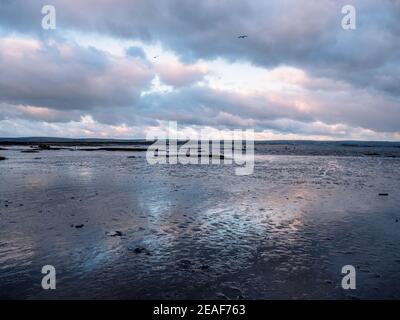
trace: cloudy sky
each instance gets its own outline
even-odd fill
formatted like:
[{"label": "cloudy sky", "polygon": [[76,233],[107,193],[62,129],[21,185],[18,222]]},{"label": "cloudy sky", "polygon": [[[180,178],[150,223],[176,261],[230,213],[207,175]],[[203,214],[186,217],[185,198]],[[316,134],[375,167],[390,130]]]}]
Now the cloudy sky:
[{"label": "cloudy sky", "polygon": [[[323,139],[400,140],[400,0],[318,0],[257,0],[247,1],[225,0],[112,0],[0,0],[0,136],[40,136],[142,138],[150,131],[163,126],[170,120],[175,120],[183,133],[204,128],[212,130],[255,129],[257,139]],[[343,30],[341,8],[348,3],[356,8],[356,30]],[[56,8],[56,30],[42,29],[42,6],[50,4]],[[242,40],[238,35],[249,35]]]}]

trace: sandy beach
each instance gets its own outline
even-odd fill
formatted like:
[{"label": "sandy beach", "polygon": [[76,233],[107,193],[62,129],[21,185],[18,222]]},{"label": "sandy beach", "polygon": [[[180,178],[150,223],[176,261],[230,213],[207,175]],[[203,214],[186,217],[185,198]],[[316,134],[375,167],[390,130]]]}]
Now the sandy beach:
[{"label": "sandy beach", "polygon": [[[296,152],[290,145],[266,146],[256,145],[255,166],[253,175],[238,177],[229,165],[148,165],[144,152],[65,150],[41,150],[37,153],[22,153],[26,146],[6,146],[0,152],[6,159],[0,163],[0,297],[10,299],[104,298],[165,299],[338,299],[400,298],[400,212],[398,208],[400,172],[399,148],[346,147],[335,145],[327,153],[322,146],[314,146],[311,155],[307,147],[297,145]],[[357,268],[357,290],[347,292],[341,288],[341,267],[347,263]],[[57,268],[57,290],[44,291],[41,287],[41,267],[48,264]]]}]

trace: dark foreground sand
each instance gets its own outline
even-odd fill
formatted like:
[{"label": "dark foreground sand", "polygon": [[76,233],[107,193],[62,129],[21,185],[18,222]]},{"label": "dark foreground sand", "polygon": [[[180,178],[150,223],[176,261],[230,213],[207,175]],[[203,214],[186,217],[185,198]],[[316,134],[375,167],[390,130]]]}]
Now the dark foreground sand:
[{"label": "dark foreground sand", "polygon": [[[255,170],[251,176],[237,177],[231,165],[174,165],[152,166],[147,164],[144,153],[95,151],[43,150],[38,153],[23,153],[12,147],[0,152],[8,159],[0,163],[0,298],[248,298],[254,299],[287,298],[305,299],[310,298],[400,298],[400,159],[395,157],[260,155],[256,156]],[[357,267],[357,290],[347,292],[341,288],[341,267],[348,263]],[[41,288],[41,267],[47,264],[55,265],[57,272],[57,290],[45,291]]]}]

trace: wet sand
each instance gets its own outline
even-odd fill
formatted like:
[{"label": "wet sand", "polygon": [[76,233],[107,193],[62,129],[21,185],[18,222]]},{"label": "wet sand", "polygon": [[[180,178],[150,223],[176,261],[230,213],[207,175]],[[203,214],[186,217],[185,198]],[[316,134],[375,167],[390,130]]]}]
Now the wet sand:
[{"label": "wet sand", "polygon": [[[42,150],[38,153],[20,153],[25,147],[8,147],[0,153],[8,159],[0,162],[0,298],[53,299],[61,298],[208,299],[310,299],[400,298],[400,187],[400,158],[390,156],[292,155],[256,154],[254,174],[236,177],[232,165],[147,165],[144,152],[112,152],[101,150],[94,152],[62,150]],[[341,267],[348,263],[357,268],[357,290],[347,291],[341,288]],[[41,287],[41,267],[47,264],[54,265],[57,271],[57,290],[44,291]],[[279,147],[281,153],[290,149]]]}]

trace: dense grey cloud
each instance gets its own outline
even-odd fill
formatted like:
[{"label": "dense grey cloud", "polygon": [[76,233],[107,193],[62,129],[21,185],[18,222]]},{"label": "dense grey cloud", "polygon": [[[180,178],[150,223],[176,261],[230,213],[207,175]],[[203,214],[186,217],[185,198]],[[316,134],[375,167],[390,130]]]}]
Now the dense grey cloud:
[{"label": "dense grey cloud", "polygon": [[[313,119],[310,116],[295,110],[289,105],[273,102],[262,96],[256,96],[246,97],[235,93],[215,90],[199,87],[191,87],[169,93],[159,94],[158,93],[145,96],[138,107],[138,111],[151,117],[164,120],[177,120],[183,124],[210,125],[226,125],[231,124],[237,127],[246,127],[246,120],[253,124],[255,120],[266,119],[270,120],[282,118],[293,118],[304,121],[309,121]],[[232,118],[226,123],[219,121],[218,116],[222,113],[236,117],[237,121],[232,121]]]},{"label": "dense grey cloud", "polygon": [[142,90],[148,88],[155,73],[141,62],[112,57],[94,48],[85,49],[69,43],[59,42],[50,44],[33,40],[26,41],[21,39],[3,38],[0,42],[0,60],[1,64],[0,85],[0,95],[2,102],[43,107],[61,110],[83,110],[98,107],[112,107],[129,106],[137,100]]},{"label": "dense grey cloud", "polygon": [[[349,81],[364,87],[373,87],[396,95],[400,94],[400,89],[392,84],[399,81],[400,37],[398,22],[400,18],[400,2],[396,0],[377,1],[367,0],[356,0],[351,2],[357,9],[357,31],[346,31],[341,28],[341,7],[349,2],[326,0],[320,1],[227,1],[186,1],[172,0],[168,1],[144,0],[131,1],[121,0],[111,1],[88,0],[83,2],[77,1],[53,0],[57,10],[60,28],[72,28],[109,34],[113,36],[150,41],[159,41],[176,52],[185,61],[193,61],[200,58],[207,59],[222,57],[233,60],[241,59],[267,67],[285,64],[306,68],[316,74]],[[3,26],[27,32],[44,33],[39,29],[40,9],[46,1],[31,1],[17,0],[2,2],[0,16]],[[243,40],[236,39],[239,34],[246,34],[250,36]]]},{"label": "dense grey cloud", "polygon": [[[193,87],[165,94],[153,94],[142,98],[136,110],[141,114],[155,119],[168,120],[176,120],[185,125],[201,125],[222,126],[228,128],[253,128],[260,130],[267,128],[288,132],[298,132],[294,126],[288,128],[287,124],[310,123],[321,121],[327,125],[342,124],[354,127],[362,127],[377,131],[388,132],[399,132],[400,109],[398,102],[381,96],[373,96],[364,90],[345,92],[338,92],[333,88],[329,91],[305,92],[301,98],[316,104],[316,108],[306,111],[294,108],[292,103],[289,99],[284,102],[276,102],[263,95],[256,95],[248,96],[205,88]],[[354,99],[354,93],[358,94],[358,99]],[[294,121],[280,121],[283,119],[289,119]]]},{"label": "dense grey cloud", "polygon": [[[0,120],[21,119],[28,121],[62,122],[77,121],[87,114],[102,124],[113,125],[152,126],[163,120],[177,120],[185,126],[211,126],[227,128],[254,128],[260,131],[268,129],[284,133],[297,133],[331,135],[343,137],[354,128],[390,133],[399,133],[400,106],[400,0],[377,1],[369,0],[351,1],[357,10],[357,30],[345,31],[341,26],[341,7],[349,2],[344,0],[298,1],[294,0],[252,1],[227,0],[213,1],[101,0],[74,1],[56,0],[51,1],[57,10],[57,30],[49,32],[41,28],[41,9],[48,1],[2,0],[0,6]],[[244,62],[267,69],[290,66],[303,70],[308,78],[299,82],[294,95],[281,89],[279,100],[268,92],[243,93],[209,86],[206,79],[212,72],[197,63],[219,58],[231,62]],[[66,32],[70,30],[128,40],[138,40],[145,44],[158,44],[174,53],[180,60],[167,64],[154,62],[140,45],[127,47],[124,56],[116,56],[92,47],[82,47],[67,39]],[[148,93],[156,76],[164,84],[172,87],[172,91]],[[242,33],[249,36],[244,39],[237,39]]]}]

